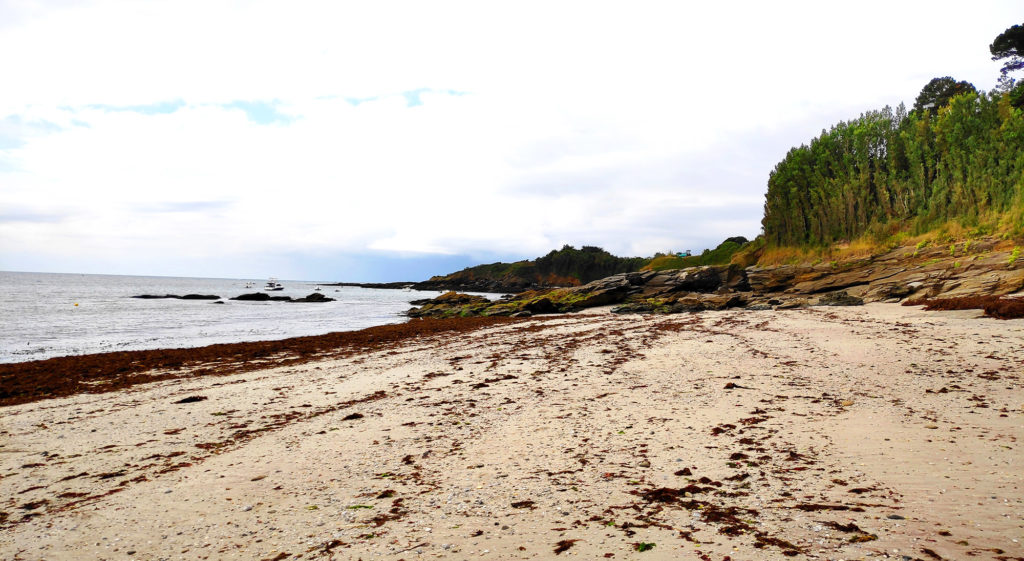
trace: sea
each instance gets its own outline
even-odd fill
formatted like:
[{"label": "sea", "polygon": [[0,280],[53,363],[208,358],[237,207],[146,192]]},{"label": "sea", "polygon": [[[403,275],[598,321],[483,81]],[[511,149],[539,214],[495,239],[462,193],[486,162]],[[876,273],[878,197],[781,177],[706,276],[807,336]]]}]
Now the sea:
[{"label": "sea", "polygon": [[[0,363],[22,362],[64,356],[130,350],[197,347],[211,344],[278,339],[353,330],[408,321],[402,313],[409,309],[411,300],[436,297],[438,292],[343,287],[308,281],[280,280],[284,290],[269,293],[276,296],[306,297],[319,286],[322,294],[336,300],[332,302],[310,303],[232,301],[228,298],[247,293],[261,292],[268,279],[227,279],[14,272],[0,272]],[[137,299],[132,295],[201,294],[221,296],[223,304],[214,304],[211,300]]]}]

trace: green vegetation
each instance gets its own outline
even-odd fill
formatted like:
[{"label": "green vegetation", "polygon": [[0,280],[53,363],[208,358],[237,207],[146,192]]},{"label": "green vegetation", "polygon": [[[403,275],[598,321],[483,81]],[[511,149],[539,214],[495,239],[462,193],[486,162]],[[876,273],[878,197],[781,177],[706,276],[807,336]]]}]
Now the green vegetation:
[{"label": "green vegetation", "polygon": [[1024,27],[1017,25],[998,36],[990,48],[994,60],[1005,60],[1000,88],[992,92],[977,92],[972,85],[949,77],[935,78],[926,85],[909,113],[902,104],[894,111],[888,106],[834,126],[806,145],[791,149],[770,175],[762,225],[769,246],[820,247],[866,237],[883,244],[898,236],[948,228],[979,234],[1008,233],[1014,237],[1024,234],[1024,112],[1019,108],[1024,100],[1024,86],[1016,84],[1006,73],[1024,68]]},{"label": "green vegetation", "polygon": [[600,247],[584,246],[578,250],[569,245],[565,245],[561,250],[551,252],[535,261],[535,266],[539,274],[560,277],[569,277],[579,279],[580,283],[585,283],[619,273],[637,271],[647,263],[647,259],[636,257],[623,258],[614,256]]},{"label": "green vegetation", "polygon": [[913,107],[913,111],[928,111],[933,115],[937,114],[939,109],[948,105],[951,99],[956,96],[971,93],[977,93],[976,87],[965,81],[957,81],[950,76],[932,79],[922,90],[916,99]]},{"label": "green vegetation", "polygon": [[1003,78],[1007,77],[1009,72],[1024,69],[1024,25],[1013,25],[995,38],[989,48],[993,61],[1005,60],[1000,72]]},{"label": "green vegetation", "polygon": [[432,281],[448,280],[464,282],[485,279],[512,285],[571,286],[579,285],[619,273],[636,271],[648,263],[648,259],[637,257],[616,257],[599,247],[587,246],[577,249],[570,245],[565,245],[559,250],[550,252],[546,255],[531,261],[521,261],[513,263],[495,263],[476,266],[442,277],[433,277]]},{"label": "green vegetation", "polygon": [[901,105],[894,113],[890,108],[865,113],[858,119],[836,125],[807,145],[792,149],[770,175],[763,225],[768,242],[779,245],[822,245],[867,235],[880,239],[893,235],[905,222],[913,233],[922,233],[953,220],[968,228],[1004,228],[1018,233],[1024,230],[1024,113],[1011,106],[1005,94],[968,93],[955,97],[933,117],[929,112],[906,112]]},{"label": "green vegetation", "polygon": [[678,269],[690,267],[709,265],[720,265],[729,264],[735,254],[749,242],[746,238],[739,236],[726,239],[714,249],[706,249],[699,255],[684,257],[660,254],[655,256],[643,269],[657,271],[669,269]]}]

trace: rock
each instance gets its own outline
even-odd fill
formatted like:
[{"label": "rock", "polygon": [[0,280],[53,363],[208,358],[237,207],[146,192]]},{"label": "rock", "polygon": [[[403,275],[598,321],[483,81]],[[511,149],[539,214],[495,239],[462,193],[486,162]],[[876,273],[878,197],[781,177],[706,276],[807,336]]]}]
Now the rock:
[{"label": "rock", "polygon": [[893,283],[883,283],[875,287],[869,291],[873,300],[899,300],[907,297],[914,293],[916,289],[911,285],[916,283],[910,283],[897,282]]},{"label": "rock", "polygon": [[316,303],[331,302],[336,300],[326,296],[321,293],[315,292],[306,296],[306,297],[289,300],[292,302],[303,302]]},{"label": "rock", "polygon": [[175,294],[155,295],[144,294],[142,295],[135,295],[130,298],[143,299],[172,299],[195,300],[219,300],[221,296],[213,295],[189,294],[181,296]]},{"label": "rock", "polygon": [[263,293],[252,293],[248,294],[243,294],[236,297],[230,298],[231,300],[244,301],[269,301],[271,298],[269,294]]},{"label": "rock", "polygon": [[807,300],[794,298],[786,300],[776,306],[775,309],[780,310],[800,308],[804,308],[808,306]]},{"label": "rock", "polygon": [[698,267],[663,273],[663,285],[672,292],[688,292],[709,293],[717,290],[724,285],[727,275],[725,267],[715,266]]},{"label": "rock", "polygon": [[742,307],[745,303],[745,299],[742,294],[736,293],[725,293],[723,294],[701,295],[701,302],[705,310],[721,310],[734,307]]},{"label": "rock", "polygon": [[669,311],[672,313],[698,312],[706,309],[700,296],[696,294],[692,294],[680,298],[673,302],[669,307]]},{"label": "rock", "polygon": [[288,296],[271,296],[268,294],[260,292],[260,293],[243,294],[236,297],[230,298],[230,300],[245,301],[281,301],[288,302],[292,301],[292,298]]},{"label": "rock", "polygon": [[633,302],[617,306],[611,309],[612,313],[620,314],[629,313],[650,313],[654,311],[652,304],[641,302]]},{"label": "rock", "polygon": [[942,247],[920,248],[916,246],[897,248],[882,254],[836,262],[768,267],[704,266],[678,270],[644,271],[618,274],[577,287],[530,291],[497,301],[449,293],[436,299],[414,301],[420,307],[408,311],[411,317],[442,317],[480,315],[506,315],[559,313],[615,304],[614,313],[684,313],[747,306],[753,309],[789,309],[807,306],[809,296],[818,305],[859,305],[865,302],[898,300],[909,297],[945,297],[998,295],[1010,294],[1024,289],[1024,258],[1010,264],[1010,251],[995,251],[998,241],[982,240],[964,245],[964,249],[952,252]]},{"label": "rock", "polygon": [[817,305],[822,306],[848,306],[863,305],[865,301],[861,298],[849,295],[845,290],[842,290],[823,295],[818,301]]},{"label": "rock", "polygon": [[770,293],[781,292],[791,286],[797,272],[796,267],[785,265],[784,266],[760,268],[756,267],[751,267],[746,270],[748,282],[751,288],[754,292],[763,294]]},{"label": "rock", "polygon": [[449,317],[463,315],[480,315],[492,302],[484,297],[451,292],[447,292],[429,301],[425,304],[417,308],[413,308],[406,312],[410,317]]},{"label": "rock", "polygon": [[650,299],[631,302],[626,303],[613,309],[612,313],[674,313],[697,312],[708,310],[718,310],[745,305],[745,300],[742,294],[735,293],[713,294],[690,293],[674,299]]},{"label": "rock", "polygon": [[545,297],[529,302],[523,306],[523,310],[531,313],[532,314],[542,314],[557,313],[559,310],[551,300]]}]

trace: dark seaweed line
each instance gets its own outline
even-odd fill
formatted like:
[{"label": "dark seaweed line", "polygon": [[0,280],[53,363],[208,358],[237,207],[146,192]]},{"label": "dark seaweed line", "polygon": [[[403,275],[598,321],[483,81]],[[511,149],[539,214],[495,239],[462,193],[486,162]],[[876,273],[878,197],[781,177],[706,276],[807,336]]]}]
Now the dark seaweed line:
[{"label": "dark seaweed line", "polygon": [[495,317],[481,318],[415,320],[401,324],[378,326],[358,331],[342,332],[272,341],[219,344],[195,348],[127,351],[52,358],[47,360],[8,364],[0,364],[0,406],[16,405],[85,393],[105,393],[129,388],[136,385],[177,378],[234,374],[275,366],[303,364],[328,356],[344,356],[390,349],[396,345],[413,339],[453,333],[466,333],[493,326],[528,320]]}]

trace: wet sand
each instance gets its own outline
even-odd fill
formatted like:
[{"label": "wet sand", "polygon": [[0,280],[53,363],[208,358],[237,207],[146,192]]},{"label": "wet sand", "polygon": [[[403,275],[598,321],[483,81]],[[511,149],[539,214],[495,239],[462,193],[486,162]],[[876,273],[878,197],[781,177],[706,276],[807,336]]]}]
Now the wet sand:
[{"label": "wet sand", "polygon": [[886,304],[859,307],[726,312],[662,316],[612,315],[606,310],[520,322],[489,322],[417,331],[361,342],[254,354],[194,351],[202,360],[167,363],[128,359],[125,372],[102,368],[51,398],[15,396],[0,412],[0,559],[524,559],[566,557],[625,559],[1024,559],[1024,322],[981,318],[977,311],[932,312]]}]

